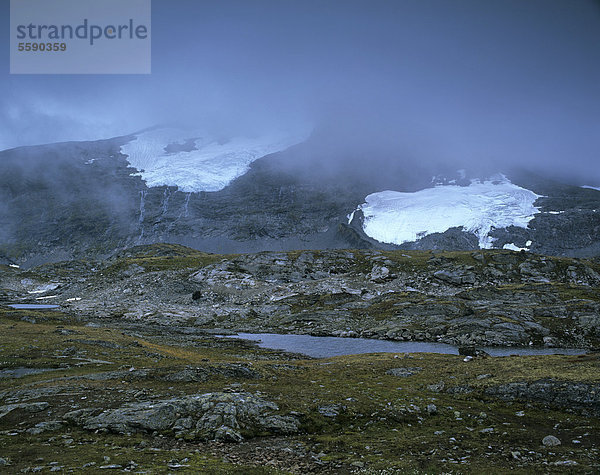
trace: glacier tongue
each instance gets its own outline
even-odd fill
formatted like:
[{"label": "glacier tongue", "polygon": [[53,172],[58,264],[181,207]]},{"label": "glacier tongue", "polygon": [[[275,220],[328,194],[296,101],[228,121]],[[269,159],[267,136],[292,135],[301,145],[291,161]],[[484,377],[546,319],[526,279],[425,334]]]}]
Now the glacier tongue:
[{"label": "glacier tongue", "polygon": [[292,136],[284,134],[275,134],[256,138],[238,137],[225,142],[206,139],[201,132],[193,132],[170,128],[162,128],[149,130],[135,135],[135,138],[121,147],[121,153],[128,155],[128,162],[139,171],[139,174],[149,187],[162,186],[177,186],[182,192],[216,191],[221,190],[236,178],[246,173],[252,162],[266,155],[283,150],[304,140],[308,134],[300,134]]},{"label": "glacier tongue", "polygon": [[381,242],[396,244],[414,241],[433,233],[442,233],[453,227],[461,227],[466,231],[474,233],[479,239],[479,247],[484,248],[491,248],[494,240],[488,235],[493,228],[505,228],[509,226],[527,227],[528,223],[540,210],[533,205],[540,196],[531,191],[512,184],[504,175],[498,175],[484,182],[473,180],[469,186],[444,185],[425,189],[412,193],[392,191],[384,191],[368,195],[364,203],[358,207],[364,214],[363,229],[367,235]]}]

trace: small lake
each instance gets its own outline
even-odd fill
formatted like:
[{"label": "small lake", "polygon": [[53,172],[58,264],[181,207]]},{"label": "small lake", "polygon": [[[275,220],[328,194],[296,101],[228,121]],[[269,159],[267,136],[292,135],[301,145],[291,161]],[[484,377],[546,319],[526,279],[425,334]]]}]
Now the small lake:
[{"label": "small lake", "polygon": [[15,309],[34,310],[53,309],[61,307],[59,305],[45,304],[9,304],[8,307]]},{"label": "small lake", "polygon": [[[375,353],[433,353],[458,355],[458,347],[442,343],[418,342],[400,342],[383,340],[359,338],[323,337],[289,334],[284,335],[267,333],[263,334],[247,333],[239,333],[235,335],[226,335],[227,338],[235,338],[256,341],[259,347],[303,354],[317,358],[322,358],[354,354]],[[574,355],[585,354],[586,350],[576,349],[552,348],[521,348],[499,347],[478,347],[493,356],[526,355],[546,355],[555,354]]]}]

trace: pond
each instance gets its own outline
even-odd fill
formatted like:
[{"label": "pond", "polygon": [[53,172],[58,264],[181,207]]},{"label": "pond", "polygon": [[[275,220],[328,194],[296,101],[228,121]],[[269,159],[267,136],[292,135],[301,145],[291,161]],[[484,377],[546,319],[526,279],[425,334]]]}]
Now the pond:
[{"label": "pond", "polygon": [[[402,342],[362,338],[318,337],[306,335],[261,333],[239,333],[228,337],[256,341],[259,347],[264,348],[282,350],[295,353],[299,353],[318,358],[323,358],[343,355],[384,352],[389,353],[434,353],[458,355],[458,347],[442,343],[418,342]],[[572,355],[585,354],[586,350],[576,349],[554,348],[522,348],[500,347],[479,347],[492,356],[527,355],[538,355],[559,354]]]},{"label": "pond", "polygon": [[33,310],[53,309],[61,307],[59,305],[45,304],[9,304],[8,306],[14,309]]}]

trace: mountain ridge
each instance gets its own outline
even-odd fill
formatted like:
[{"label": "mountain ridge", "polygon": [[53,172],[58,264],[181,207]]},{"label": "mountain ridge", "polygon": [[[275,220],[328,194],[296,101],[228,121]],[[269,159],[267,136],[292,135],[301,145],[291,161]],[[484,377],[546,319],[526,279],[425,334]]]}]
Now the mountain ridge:
[{"label": "mountain ridge", "polygon": [[[365,161],[362,152],[342,154],[309,141],[253,161],[246,172],[221,190],[213,192],[183,192],[172,186],[148,187],[120,149],[133,136],[125,136],[89,142],[68,142],[0,151],[0,258],[3,262],[28,266],[87,255],[106,256],[133,245],[160,242],[178,243],[211,252],[254,252],[264,250],[318,249],[329,248],[478,249],[476,236],[456,227],[396,246],[379,242],[364,233],[364,217],[359,213],[348,223],[348,215],[364,202],[366,196],[386,189],[413,192],[431,187],[434,166],[430,163],[420,167],[409,161],[399,163],[382,154]],[[600,192],[554,181],[531,173],[518,171],[506,174],[513,183],[540,195],[534,205],[540,209],[525,229],[513,226],[490,230],[495,247],[512,246],[543,254],[579,256],[600,255]]]}]

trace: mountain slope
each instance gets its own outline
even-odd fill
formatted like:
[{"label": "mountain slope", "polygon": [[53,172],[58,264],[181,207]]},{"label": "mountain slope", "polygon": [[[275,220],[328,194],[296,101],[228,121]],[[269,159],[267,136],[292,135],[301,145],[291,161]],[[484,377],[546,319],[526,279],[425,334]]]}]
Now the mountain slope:
[{"label": "mountain slope", "polygon": [[[101,256],[132,245],[157,242],[179,243],[211,252],[248,252],[271,250],[335,248],[476,249],[484,242],[498,248],[528,248],[535,252],[555,255],[588,256],[600,254],[600,191],[559,183],[529,173],[504,171],[514,188],[521,187],[529,198],[527,211],[516,206],[510,220],[487,223],[483,234],[461,222],[447,221],[451,228],[436,227],[443,219],[440,209],[447,205],[445,186],[461,193],[471,190],[472,182],[461,174],[452,181],[452,167],[392,158],[386,154],[336,150],[314,139],[252,161],[246,172],[218,191],[184,191],[174,186],[150,186],[152,182],[144,181],[144,173],[130,165],[130,156],[123,153],[136,137],[126,136],[93,142],[76,142],[19,148],[0,152],[0,258],[2,262],[30,265],[91,254]],[[427,229],[419,229],[418,239],[398,245],[379,242],[373,238],[385,239],[370,232],[362,210],[357,210],[349,224],[348,216],[367,200],[367,196],[388,190],[394,193],[423,193],[435,189],[441,206],[431,205],[427,212],[433,224]],[[164,153],[181,154],[194,145],[181,140],[166,144]],[[504,208],[507,202],[500,199],[496,204],[498,209]],[[393,224],[383,221],[383,227]]]}]

